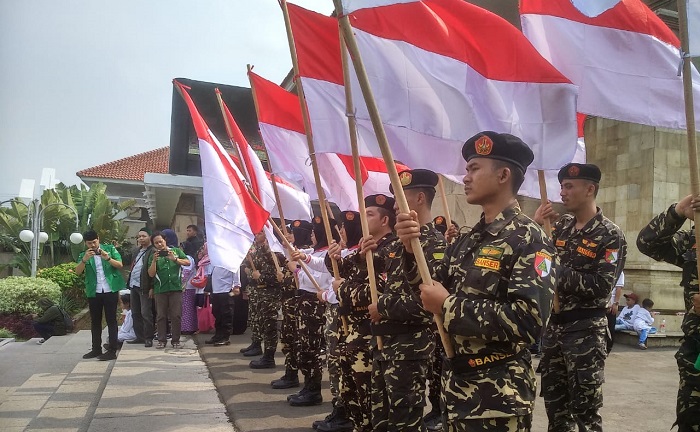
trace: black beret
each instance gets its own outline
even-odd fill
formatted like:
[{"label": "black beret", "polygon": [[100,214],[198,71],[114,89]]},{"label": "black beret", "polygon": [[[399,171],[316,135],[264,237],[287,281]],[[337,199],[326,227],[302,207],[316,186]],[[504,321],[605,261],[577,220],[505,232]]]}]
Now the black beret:
[{"label": "black beret", "polygon": [[148,234],[148,235],[152,235],[152,231],[148,227],[144,227],[140,229],[139,232],[144,232]]},{"label": "black beret", "polygon": [[[412,170],[405,170],[398,173],[400,181],[404,190],[419,188],[434,188],[438,183],[438,176],[435,172],[425,169],[414,169]],[[395,193],[391,184],[389,188],[391,194]]]},{"label": "black beret", "polygon": [[569,163],[560,169],[558,175],[558,179],[560,183],[565,179],[580,179],[587,180],[599,183],[601,178],[601,171],[596,165],[592,164]]},{"label": "black beret", "polygon": [[360,224],[360,216],[359,212],[353,211],[346,211],[342,212],[342,220],[343,224]]},{"label": "black beret", "polygon": [[534,159],[534,155],[531,149],[519,138],[513,135],[505,133],[498,133],[491,131],[482,131],[466,141],[462,149],[463,158],[468,162],[473,158],[478,157],[494,159],[509,162],[517,166],[524,173]]},{"label": "black beret", "polygon": [[291,225],[293,230],[298,229],[306,230],[307,231],[311,231],[312,229],[312,225],[310,222],[302,220],[294,220]]},{"label": "black beret", "polygon": [[374,195],[370,195],[364,198],[365,207],[379,207],[393,212],[394,209],[395,199],[382,194],[376,194]]},{"label": "black beret", "polygon": [[[316,227],[324,227],[323,217],[319,216],[315,216],[311,221],[311,225],[312,229]],[[330,227],[333,227],[337,225],[335,219],[330,218],[329,223]]]},{"label": "black beret", "polygon": [[445,217],[441,216],[438,216],[433,219],[433,223],[435,224],[435,228],[444,235],[446,233],[447,229],[447,223]]}]

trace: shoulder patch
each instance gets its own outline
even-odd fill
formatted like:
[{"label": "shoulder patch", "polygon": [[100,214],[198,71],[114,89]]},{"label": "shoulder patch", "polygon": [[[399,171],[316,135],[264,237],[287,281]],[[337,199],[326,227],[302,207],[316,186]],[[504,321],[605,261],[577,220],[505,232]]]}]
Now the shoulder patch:
[{"label": "shoulder patch", "polygon": [[616,263],[618,259],[619,254],[619,250],[617,249],[606,249],[605,258],[605,260],[609,263]]},{"label": "shoulder patch", "polygon": [[552,261],[552,256],[544,252],[536,252],[535,256],[535,260],[534,264],[535,270],[540,277],[545,277],[549,275],[551,271]]}]

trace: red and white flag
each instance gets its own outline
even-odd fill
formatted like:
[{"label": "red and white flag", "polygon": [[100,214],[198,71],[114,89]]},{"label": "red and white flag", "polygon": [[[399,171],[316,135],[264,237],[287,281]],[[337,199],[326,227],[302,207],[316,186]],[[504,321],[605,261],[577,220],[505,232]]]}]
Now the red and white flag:
[{"label": "red and white flag", "polygon": [[[679,40],[663,21],[640,0],[626,0],[602,2],[561,0],[521,0],[520,9],[523,32],[542,55],[575,84],[579,86],[578,111],[584,114],[660,127],[685,129],[685,119],[682,78],[678,75],[680,61]],[[700,112],[700,78],[693,67],[695,113]]]},{"label": "red and white flag", "polygon": [[254,239],[254,235],[262,230],[269,216],[269,212],[257,204],[246,188],[241,174],[223,147],[211,132],[195,106],[185,86],[174,80],[174,85],[178,86],[189,109],[199,142],[203,188],[205,223],[208,241],[208,251],[212,264],[237,273]]},{"label": "red and white flag", "polygon": [[[539,185],[539,179],[537,170],[528,170],[525,175],[524,181],[519,191],[519,194],[525,196],[537,199],[541,197]],[[545,174],[545,180],[548,199],[553,202],[561,202],[560,189],[560,184],[558,178],[558,169],[552,170],[544,170]],[[581,163],[586,163],[586,151],[584,137],[584,122],[587,115],[581,114],[577,114],[578,132],[578,136],[576,150],[574,157],[570,162]]]},{"label": "red and white flag", "polygon": [[[531,167],[535,169],[555,169],[570,161],[575,151],[576,133],[576,87],[542,57],[515,27],[495,14],[461,0],[390,1],[386,0],[344,1],[345,12],[349,15],[394,157],[412,168],[427,168],[446,175],[464,175],[464,167],[461,150],[466,139],[483,130],[511,133],[522,138],[534,150],[535,160]],[[350,80],[356,103],[356,113],[363,154],[380,155],[366,107],[361,101],[359,84],[354,76]],[[316,65],[318,76],[309,76],[327,83],[337,83],[338,59],[324,58],[327,66]],[[318,139],[316,152],[343,151],[334,145],[340,141]],[[318,46],[337,43],[328,30],[324,39],[316,38],[314,48],[319,54],[332,51]],[[342,86],[338,85],[326,104],[331,105],[340,98]],[[298,37],[294,38],[300,60],[300,75],[307,76],[301,69],[301,48]],[[309,102],[314,95],[305,88]]]},{"label": "red and white flag", "polygon": [[[277,175],[274,176],[277,187],[281,204],[285,218],[293,220],[297,219],[310,221],[313,217],[313,212],[309,195],[294,185]],[[273,217],[280,218],[278,208],[276,205],[271,214]],[[266,173],[269,180],[273,177],[270,173]]]},{"label": "red and white flag", "polygon": [[[250,74],[258,104],[260,130],[265,143],[273,170],[288,179],[299,182],[313,198],[317,198],[313,173],[310,165],[308,149],[298,97],[275,84],[251,72]],[[354,173],[351,157],[333,153],[317,154],[317,161],[323,189],[329,201],[334,202],[341,210],[355,210],[359,208],[355,186]],[[366,195],[378,193],[387,193],[390,182],[383,159],[371,157],[361,158],[363,169],[363,190]],[[397,164],[397,170],[407,169],[405,166]],[[347,137],[347,123],[345,133]]]},{"label": "red and white flag", "polygon": [[[259,158],[247,141],[230,111],[228,107],[223,100],[221,100],[226,121],[230,128],[230,140],[236,147],[241,158],[242,166],[245,171],[246,178],[250,181],[250,186],[255,196],[259,199],[261,204],[268,212],[272,212],[276,204],[273,188]],[[222,95],[217,87],[215,90],[218,95]]]}]

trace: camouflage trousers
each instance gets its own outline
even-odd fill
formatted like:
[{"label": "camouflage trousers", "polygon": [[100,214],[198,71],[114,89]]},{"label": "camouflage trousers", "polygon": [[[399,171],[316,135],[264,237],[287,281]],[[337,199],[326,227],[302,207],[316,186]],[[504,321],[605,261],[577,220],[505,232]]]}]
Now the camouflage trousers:
[{"label": "camouflage trousers", "polygon": [[695,359],[682,360],[677,353],[676,357],[680,366],[684,363],[683,367],[679,367],[680,381],[677,399],[677,418],[678,432],[700,432],[700,371],[696,370],[693,365]]},{"label": "camouflage trousers", "polygon": [[370,348],[371,335],[361,335],[357,333],[351,324],[350,333],[347,337],[342,337],[339,345],[340,361],[340,374],[341,378],[340,389],[340,396],[353,423],[356,432],[372,432],[371,417],[371,400],[372,356]]},{"label": "camouflage trousers", "polygon": [[425,394],[430,360],[387,360],[381,361],[374,358],[372,370],[372,387],[371,391],[372,417],[372,431],[427,431],[423,422],[423,413],[426,402]]},{"label": "camouflage trousers", "polygon": [[298,345],[297,341],[298,331],[297,312],[299,301],[298,297],[294,296],[283,300],[281,308],[283,317],[280,332],[280,338],[282,345],[282,351],[285,356],[285,367],[295,372],[298,370],[297,358],[298,354]]},{"label": "camouflage trousers", "polygon": [[310,379],[322,376],[322,369],[321,348],[323,343],[324,313],[325,306],[320,302],[315,293],[300,291],[299,303],[297,319],[298,333],[298,366],[305,378]]},{"label": "camouflage trousers", "polygon": [[448,424],[445,416],[443,416],[443,430],[445,432],[531,432],[532,415],[525,416],[476,419],[455,420]]},{"label": "camouflage trousers", "polygon": [[341,328],[340,319],[338,312],[338,305],[328,303],[326,306],[325,316],[326,320],[324,331],[327,353],[327,364],[331,394],[333,395],[334,406],[337,406],[340,396],[340,358],[338,346]]},{"label": "camouflage trousers", "polygon": [[253,341],[258,343],[262,341],[262,335],[260,330],[258,316],[257,316],[259,297],[259,293],[258,289],[251,286],[248,290],[248,321],[247,323],[248,327],[251,331],[251,337]]},{"label": "camouflage trousers", "polygon": [[428,394],[429,394],[428,398],[432,406],[432,411],[442,411],[440,404],[442,373],[442,365],[444,360],[445,352],[439,333],[436,330],[435,335],[435,348],[430,366],[431,366],[429,376]]},{"label": "camouflage trousers", "polygon": [[278,316],[278,312],[280,305],[280,291],[276,288],[269,288],[265,286],[259,286],[254,289],[257,294],[257,300],[254,313],[256,317],[258,331],[262,340],[266,350],[271,349],[276,350],[278,341],[279,340],[277,322]]},{"label": "camouflage trousers", "polygon": [[604,381],[604,369],[606,354],[607,327],[603,317],[599,323],[591,323],[590,327],[574,331],[562,331],[562,325],[550,323],[542,340],[542,357],[541,361],[542,381],[542,393],[549,422],[548,431],[555,432],[579,431],[584,432],[602,431],[602,420],[599,411],[603,404],[602,385]]}]

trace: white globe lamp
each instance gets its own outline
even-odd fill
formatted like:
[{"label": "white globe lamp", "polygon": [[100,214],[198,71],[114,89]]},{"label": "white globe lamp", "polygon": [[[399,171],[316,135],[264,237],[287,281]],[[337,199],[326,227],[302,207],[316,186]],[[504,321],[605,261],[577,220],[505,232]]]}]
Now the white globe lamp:
[{"label": "white globe lamp", "polygon": [[45,231],[44,233],[43,231],[39,233],[39,242],[42,243],[42,244],[47,242],[49,238],[49,236]]},{"label": "white globe lamp", "polygon": [[75,232],[77,233],[72,233],[69,238],[71,242],[72,243],[77,245],[83,241],[83,236],[79,233]]},{"label": "white globe lamp", "polygon": [[30,242],[34,239],[34,235],[32,231],[27,229],[20,231],[19,236],[20,240],[26,243]]}]

